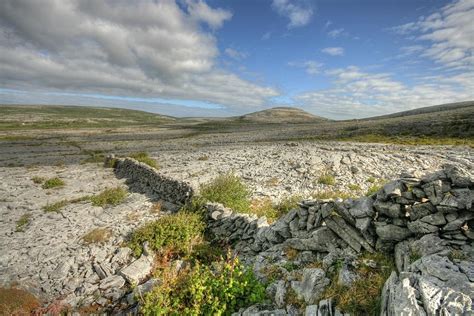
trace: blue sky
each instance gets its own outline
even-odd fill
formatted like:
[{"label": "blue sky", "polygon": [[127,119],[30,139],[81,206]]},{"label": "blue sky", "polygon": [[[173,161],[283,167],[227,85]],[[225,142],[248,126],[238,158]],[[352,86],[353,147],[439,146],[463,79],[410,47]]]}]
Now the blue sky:
[{"label": "blue sky", "polygon": [[126,107],[179,116],[223,116],[240,114],[277,106],[296,106],[315,114],[336,119],[357,118],[396,112],[430,105],[474,99],[474,0],[440,1],[429,0],[367,1],[335,0],[313,1],[306,0],[240,1],[195,0],[165,1],[61,1],[5,0],[0,5],[0,103],[61,104]]}]

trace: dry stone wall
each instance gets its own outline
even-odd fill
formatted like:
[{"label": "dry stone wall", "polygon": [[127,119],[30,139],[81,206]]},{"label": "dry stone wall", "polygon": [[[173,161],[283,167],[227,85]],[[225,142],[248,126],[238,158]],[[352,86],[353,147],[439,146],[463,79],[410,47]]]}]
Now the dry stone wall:
[{"label": "dry stone wall", "polygon": [[[257,273],[271,261],[275,261],[282,249],[292,248],[314,259],[322,260],[323,265],[329,265],[337,258],[353,257],[362,252],[382,251],[394,255],[398,274],[394,272],[384,287],[382,315],[396,315],[407,313],[434,315],[444,314],[448,315],[472,313],[474,309],[474,267],[472,241],[474,237],[474,182],[468,172],[447,164],[440,171],[424,176],[416,174],[403,174],[399,180],[388,183],[374,195],[357,199],[337,200],[306,200],[270,226],[264,218],[235,213],[219,204],[207,204],[208,226],[217,238],[229,242],[245,257],[250,259]],[[318,306],[311,305],[318,301],[314,289],[307,292],[301,290],[301,296],[308,304],[308,310],[316,310]],[[284,291],[284,285],[276,284],[275,303]],[[298,288],[291,282],[291,287],[298,293]],[[452,253],[461,254],[453,259]]]},{"label": "dry stone wall", "polygon": [[160,199],[179,206],[183,205],[192,198],[194,192],[192,187],[188,183],[172,179],[162,175],[156,169],[151,167],[132,158],[118,158],[110,157],[107,159],[115,159],[114,170],[118,178],[126,178],[128,184],[132,190],[150,195],[155,199]]}]

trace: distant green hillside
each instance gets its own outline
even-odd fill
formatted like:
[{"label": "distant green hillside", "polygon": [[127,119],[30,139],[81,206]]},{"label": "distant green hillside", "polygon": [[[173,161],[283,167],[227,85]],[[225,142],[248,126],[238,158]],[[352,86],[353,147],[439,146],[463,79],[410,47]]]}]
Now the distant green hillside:
[{"label": "distant green hillside", "polygon": [[156,126],[165,123],[174,121],[174,118],[162,115],[127,109],[74,106],[17,105],[0,105],[0,130],[48,129],[89,128],[108,128],[132,126]]}]

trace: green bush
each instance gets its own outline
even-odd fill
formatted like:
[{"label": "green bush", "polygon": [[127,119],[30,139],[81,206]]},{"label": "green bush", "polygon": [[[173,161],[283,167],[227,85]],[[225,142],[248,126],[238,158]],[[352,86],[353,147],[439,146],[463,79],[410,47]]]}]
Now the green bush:
[{"label": "green bush", "polygon": [[43,189],[48,189],[52,188],[61,187],[65,185],[65,182],[61,179],[57,177],[53,177],[55,178],[51,178],[45,181],[42,186]]},{"label": "green bush", "polygon": [[227,173],[219,176],[209,183],[201,186],[200,192],[202,197],[208,200],[208,201],[221,203],[237,212],[249,212],[250,203],[249,199],[250,193],[246,186],[239,177],[231,173]]},{"label": "green bush", "polygon": [[178,212],[178,213],[162,217],[155,221],[146,224],[135,231],[131,236],[128,244],[136,256],[140,256],[143,250],[142,246],[145,241],[148,241],[151,248],[155,251],[161,251],[165,249],[169,249],[177,255],[190,255],[193,245],[201,238],[205,227],[200,215],[187,212]]},{"label": "green bush", "polygon": [[152,158],[151,158],[147,152],[135,152],[137,153],[133,153],[129,154],[129,157],[134,159],[138,161],[146,164],[156,169],[159,169],[159,167],[156,161]]},{"label": "green bush", "polygon": [[162,283],[146,294],[141,305],[141,312],[146,315],[229,315],[239,309],[262,301],[265,297],[265,288],[255,277],[251,269],[247,269],[239,263],[238,259],[229,259],[215,262],[212,268],[198,263],[193,267],[174,276],[162,277]]},{"label": "green bush", "polygon": [[114,205],[112,206],[118,205],[124,201],[127,195],[127,191],[124,189],[120,187],[115,187],[117,188],[110,188],[106,189],[99,194],[97,195],[92,196],[89,198],[93,205],[98,206],[104,207],[108,205]]}]

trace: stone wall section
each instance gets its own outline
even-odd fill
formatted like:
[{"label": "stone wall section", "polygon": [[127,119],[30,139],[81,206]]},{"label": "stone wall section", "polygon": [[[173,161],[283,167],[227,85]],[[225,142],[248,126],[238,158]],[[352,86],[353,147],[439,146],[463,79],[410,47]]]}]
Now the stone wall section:
[{"label": "stone wall section", "polygon": [[150,195],[156,199],[160,199],[179,206],[186,204],[192,197],[194,193],[193,189],[188,183],[175,180],[160,174],[158,170],[134,159],[130,158],[115,158],[111,157],[115,160],[114,168],[115,174],[120,178],[127,178],[126,182],[132,190]]}]

